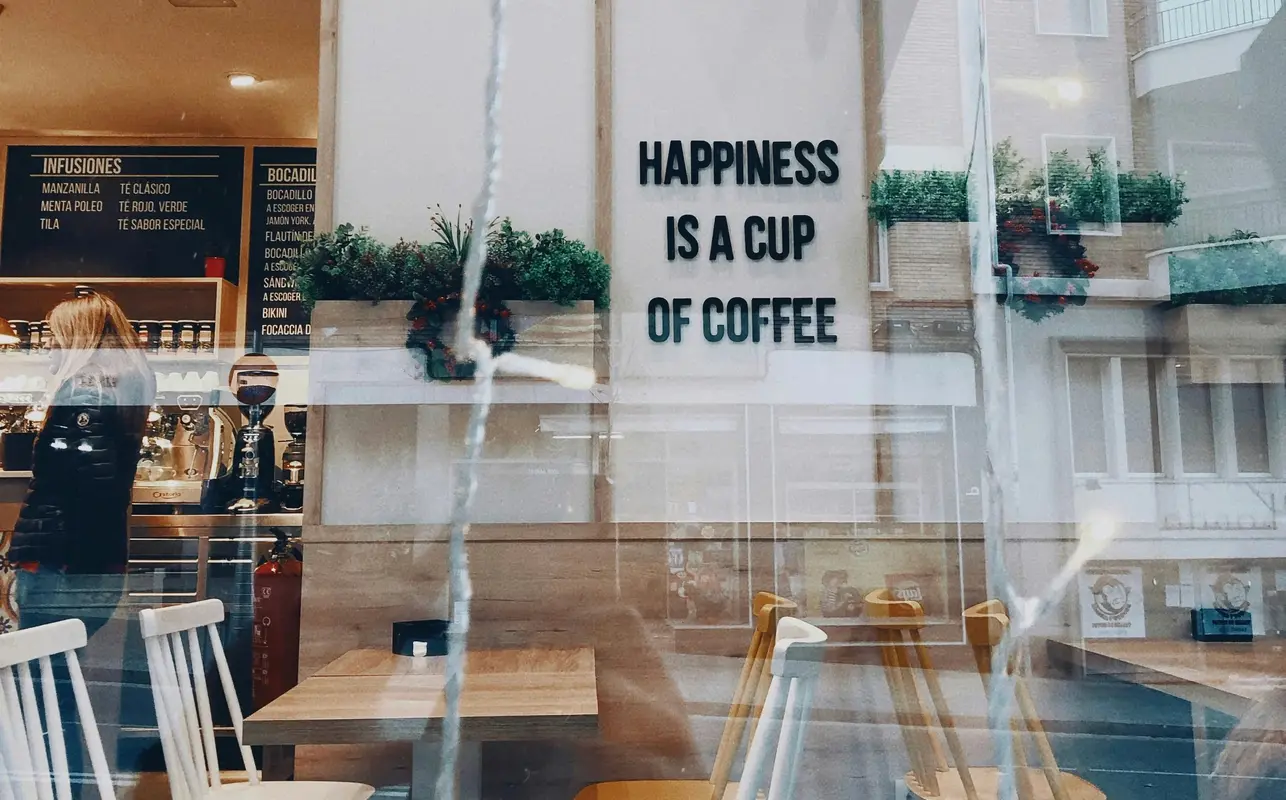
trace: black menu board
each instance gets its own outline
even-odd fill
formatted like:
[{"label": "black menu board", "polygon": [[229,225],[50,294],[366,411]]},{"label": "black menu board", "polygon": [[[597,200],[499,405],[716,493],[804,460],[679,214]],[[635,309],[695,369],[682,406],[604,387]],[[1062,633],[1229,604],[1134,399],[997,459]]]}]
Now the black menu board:
[{"label": "black menu board", "polygon": [[247,273],[247,346],[252,348],[258,336],[259,350],[270,355],[301,355],[307,352],[310,332],[309,317],[304,311],[288,261],[298,255],[300,249],[314,234],[316,183],[316,149],[301,147],[256,147],[253,159],[250,240]]},{"label": "black menu board", "polygon": [[207,258],[224,258],[225,277],[236,283],[239,270],[245,150],[235,147],[38,146],[9,146],[4,196],[3,232],[0,241],[0,277],[123,277],[168,278],[204,276]]}]

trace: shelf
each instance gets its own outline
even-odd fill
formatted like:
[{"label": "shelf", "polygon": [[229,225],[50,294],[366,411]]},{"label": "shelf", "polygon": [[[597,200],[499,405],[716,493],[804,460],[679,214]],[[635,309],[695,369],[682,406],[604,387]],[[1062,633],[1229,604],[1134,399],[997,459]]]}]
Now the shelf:
[{"label": "shelf", "polygon": [[28,286],[58,288],[74,287],[78,285],[114,287],[119,286],[147,286],[165,288],[200,286],[217,286],[221,284],[233,285],[224,278],[201,277],[183,278],[132,278],[128,277],[104,278],[87,277],[83,278],[60,278],[24,277],[22,278],[0,278],[0,287],[9,286]]},{"label": "shelf", "polygon": [[30,321],[46,319],[53,307],[70,296],[73,286],[85,285],[103,290],[114,297],[130,320],[181,320],[214,321],[216,325],[216,344],[221,352],[230,352],[237,337],[237,287],[225,279],[200,277],[159,279],[143,278],[0,278],[0,317]]}]

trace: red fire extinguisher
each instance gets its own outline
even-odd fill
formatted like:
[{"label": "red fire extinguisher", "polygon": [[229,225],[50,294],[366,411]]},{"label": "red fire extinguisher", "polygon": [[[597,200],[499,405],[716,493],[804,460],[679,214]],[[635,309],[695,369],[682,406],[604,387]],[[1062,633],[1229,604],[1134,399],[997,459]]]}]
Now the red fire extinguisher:
[{"label": "red fire extinguisher", "polygon": [[271,528],[276,540],[269,555],[255,569],[253,578],[254,614],[252,653],[252,702],[256,710],[268,704],[297,684],[298,676],[303,563],[300,551],[291,545],[288,535],[279,528]]}]

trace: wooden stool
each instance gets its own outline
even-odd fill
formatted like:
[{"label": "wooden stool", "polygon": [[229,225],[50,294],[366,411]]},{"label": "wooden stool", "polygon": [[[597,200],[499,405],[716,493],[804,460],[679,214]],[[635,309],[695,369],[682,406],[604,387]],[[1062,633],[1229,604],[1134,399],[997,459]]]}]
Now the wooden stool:
[{"label": "wooden stool", "polygon": [[[1000,780],[999,768],[970,768],[955,723],[921,633],[926,621],[919,602],[894,599],[886,588],[869,593],[865,599],[866,616],[875,624],[894,707],[912,768],[904,779],[909,792],[922,800],[990,800],[998,797]],[[1017,719],[1010,722],[1013,727],[1017,793],[1021,800],[1106,800],[1103,792],[1078,776],[1060,771],[1026,685],[1015,669],[1015,660],[1011,658],[1007,669],[1015,682],[1022,723],[1035,742],[1042,768],[1029,768]],[[993,647],[1000,642],[1009,623],[1002,604],[994,600],[965,610],[965,628],[987,692]],[[926,687],[954,767],[950,767],[918,688],[921,680]]]},{"label": "wooden stool", "polygon": [[752,741],[771,681],[771,659],[776,639],[779,619],[795,615],[798,606],[791,601],[769,593],[756,594],[752,604],[755,627],[726,722],[710,780],[696,780],[620,781],[590,785],[577,794],[575,800],[726,800],[735,798],[738,786],[729,782],[730,772],[743,741]]}]

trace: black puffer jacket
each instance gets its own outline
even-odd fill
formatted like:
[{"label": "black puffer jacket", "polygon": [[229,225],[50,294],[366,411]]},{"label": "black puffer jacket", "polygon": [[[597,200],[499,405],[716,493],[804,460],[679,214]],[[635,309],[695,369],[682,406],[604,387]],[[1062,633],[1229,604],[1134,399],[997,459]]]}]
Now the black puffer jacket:
[{"label": "black puffer jacket", "polygon": [[138,457],[152,391],[152,376],[127,373],[125,378],[91,364],[65,382],[56,393],[36,441],[33,462],[33,477],[17,522],[9,556],[17,565],[33,564],[77,574],[124,573],[128,554],[128,517],[132,484]]}]

